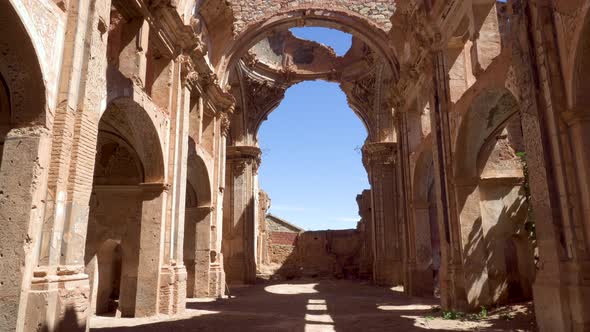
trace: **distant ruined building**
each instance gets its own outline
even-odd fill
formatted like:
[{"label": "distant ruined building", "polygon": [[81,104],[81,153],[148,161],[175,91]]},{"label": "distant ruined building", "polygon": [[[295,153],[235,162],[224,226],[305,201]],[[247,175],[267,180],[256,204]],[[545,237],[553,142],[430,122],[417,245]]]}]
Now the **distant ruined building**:
[{"label": "distant ruined building", "polygon": [[[258,170],[261,160],[257,131],[294,83],[319,79],[338,83],[369,133],[361,152],[371,188],[358,196],[360,220],[353,258],[359,261],[342,264],[342,274],[354,273],[386,287],[402,285],[406,295],[431,297],[436,288],[443,310],[470,311],[532,298],[539,331],[590,331],[590,0],[259,0],[0,0],[0,331],[85,331],[93,315],[112,312],[116,317],[178,316],[185,311],[187,298],[224,296],[228,286],[254,283],[261,263],[272,257],[264,248],[273,235],[261,227],[270,200],[258,186]],[[353,34],[352,47],[344,56],[337,56],[330,47],[295,37],[288,29],[306,26],[329,27]],[[322,241],[341,247],[339,235],[304,233],[297,241]]]}]

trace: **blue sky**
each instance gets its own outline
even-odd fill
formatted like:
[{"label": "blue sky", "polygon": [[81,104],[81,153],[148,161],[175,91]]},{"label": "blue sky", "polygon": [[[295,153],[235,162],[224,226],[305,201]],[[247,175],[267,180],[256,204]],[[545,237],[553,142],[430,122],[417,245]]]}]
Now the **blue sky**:
[{"label": "blue sky", "polygon": [[[340,89],[339,84],[320,81],[308,81],[296,85],[287,90],[286,96],[281,104],[262,125],[259,132],[259,142],[263,152],[263,161],[260,168],[259,176],[261,188],[270,194],[272,204],[270,212],[308,230],[355,228],[359,219],[356,195],[369,187],[367,174],[363,166],[360,152],[357,148],[362,146],[367,135],[366,131],[361,121],[348,106],[345,95]],[[334,30],[314,28],[299,28],[297,32],[298,36],[328,44],[340,52],[346,52],[350,46],[350,36]]]},{"label": "blue sky", "polygon": [[350,49],[352,41],[352,35],[336,30],[327,28],[315,27],[301,27],[299,28],[291,28],[290,31],[297,37],[303,39],[312,40],[323,44],[332,47],[335,51],[337,55],[342,56]]}]

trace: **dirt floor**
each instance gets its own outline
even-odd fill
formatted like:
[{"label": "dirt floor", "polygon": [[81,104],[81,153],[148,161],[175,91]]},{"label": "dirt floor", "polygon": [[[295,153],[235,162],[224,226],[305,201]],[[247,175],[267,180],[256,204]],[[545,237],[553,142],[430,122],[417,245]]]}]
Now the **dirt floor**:
[{"label": "dirt floor", "polygon": [[428,330],[435,331],[534,331],[533,316],[530,303],[503,308],[489,313],[485,319],[475,320],[446,320],[441,317],[442,313],[433,309],[439,304],[435,299],[413,298],[405,296],[399,289],[381,288],[358,282],[346,281],[322,280],[260,285],[232,289],[231,298],[215,300],[189,300],[186,313],[172,320],[161,317],[147,319],[96,317],[91,320],[91,331],[174,331],[290,331],[297,332],[330,331],[401,331],[407,332]]}]

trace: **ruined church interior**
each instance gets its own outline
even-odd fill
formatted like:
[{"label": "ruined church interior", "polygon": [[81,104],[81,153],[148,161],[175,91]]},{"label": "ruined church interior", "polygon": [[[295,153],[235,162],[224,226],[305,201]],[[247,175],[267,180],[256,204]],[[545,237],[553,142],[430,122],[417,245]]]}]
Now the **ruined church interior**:
[{"label": "ruined church interior", "polygon": [[[130,331],[511,331],[590,332],[590,0],[0,0],[0,331]],[[358,152],[367,185],[345,203],[359,215],[352,229],[307,231],[273,211],[273,196],[262,187],[258,171],[265,159],[260,129],[293,87],[318,80],[339,88],[351,112],[367,132]],[[316,40],[299,37],[291,31],[302,28],[334,29],[351,36],[351,47],[343,54]],[[299,166],[313,173],[313,162]],[[301,152],[314,147],[300,143]],[[303,122],[315,123],[313,113]]]}]

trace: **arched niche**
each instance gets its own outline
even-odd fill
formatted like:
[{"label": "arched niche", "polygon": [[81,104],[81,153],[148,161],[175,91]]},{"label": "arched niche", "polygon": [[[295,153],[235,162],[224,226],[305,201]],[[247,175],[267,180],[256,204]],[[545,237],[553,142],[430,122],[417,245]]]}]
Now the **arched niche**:
[{"label": "arched niche", "polygon": [[11,126],[21,126],[29,124],[46,124],[46,89],[44,83],[44,77],[38,57],[30,36],[20,17],[9,1],[1,1],[0,6],[0,31],[10,31],[10,33],[5,33],[0,41],[0,72],[5,92],[9,95],[10,114],[9,118]]},{"label": "arched niche", "polygon": [[458,135],[455,146],[455,177],[467,180],[473,180],[478,178],[477,157],[481,148],[492,134],[497,131],[513,115],[519,111],[518,103],[515,97],[506,89],[493,89],[484,91],[474,99],[471,106],[463,118],[458,131]]},{"label": "arched niche", "polygon": [[[142,242],[143,227],[161,227],[152,225],[155,220],[159,221],[157,214],[149,215],[149,223],[144,223],[146,204],[154,200],[154,196],[145,197],[144,185],[161,183],[164,178],[164,162],[159,134],[146,110],[132,100],[125,98],[119,98],[110,103],[101,117],[98,128],[95,164],[86,243],[85,258],[87,272],[90,276],[93,286],[91,303],[97,315],[113,309],[112,304],[117,302],[116,313],[117,317],[135,317],[138,311],[137,298],[145,282],[138,267],[147,259],[142,252],[149,254],[149,250],[141,249],[149,247],[159,253],[159,248],[153,248],[157,242],[152,239],[152,244]],[[120,249],[120,271],[118,299],[105,298],[109,285],[100,279],[103,275],[112,276],[110,272],[114,267],[112,262],[101,260],[101,251],[106,244],[116,241]]]},{"label": "arched niche", "polygon": [[187,183],[186,187],[184,241],[183,246],[184,256],[184,261],[187,271],[187,297],[191,298],[198,297],[205,297],[210,296],[209,277],[209,268],[212,261],[212,241],[215,241],[212,237],[214,225],[212,223],[212,192],[211,183],[207,166],[204,160],[196,153],[194,141],[189,137],[189,154],[187,166]]},{"label": "arched niche", "polygon": [[437,218],[437,210],[435,193],[434,189],[435,181],[434,165],[431,147],[427,147],[421,151],[417,160],[415,168],[412,187],[413,191],[414,223],[414,245],[416,252],[416,258],[417,268],[424,273],[423,284],[419,286],[423,290],[423,294],[432,296],[438,287],[439,279],[439,273],[441,262],[441,248],[438,223]]},{"label": "arched niche", "polygon": [[0,232],[0,253],[3,271],[0,275],[0,296],[4,314],[0,318],[0,326],[7,330],[20,330],[24,328],[27,305],[33,270],[36,265],[36,250],[43,221],[43,215],[47,186],[46,182],[51,144],[48,119],[53,112],[48,112],[48,93],[45,85],[46,79],[42,70],[40,54],[35,47],[38,43],[37,36],[30,32],[31,27],[21,15],[22,5],[15,5],[16,1],[0,1],[0,68],[0,220],[5,221]]},{"label": "arched niche", "polygon": [[163,149],[164,145],[160,136],[157,126],[151,116],[140,104],[130,98],[124,97],[113,99],[107,109],[102,115],[99,125],[99,131],[112,133],[110,134],[120,137],[131,146],[136,152],[138,157],[142,164],[144,177],[142,182],[149,183],[159,183],[163,181],[165,168],[164,164]]},{"label": "arched niche", "polygon": [[519,106],[512,94],[503,89],[485,90],[475,98],[472,105],[464,116],[460,127],[456,144],[455,165],[454,171],[461,236],[461,242],[465,267],[465,281],[468,303],[475,308],[484,305],[504,304],[512,301],[530,299],[532,295],[532,284],[534,277],[534,267],[533,244],[525,228],[529,215],[523,168],[523,162],[519,153],[524,153],[523,139],[519,113]]}]

